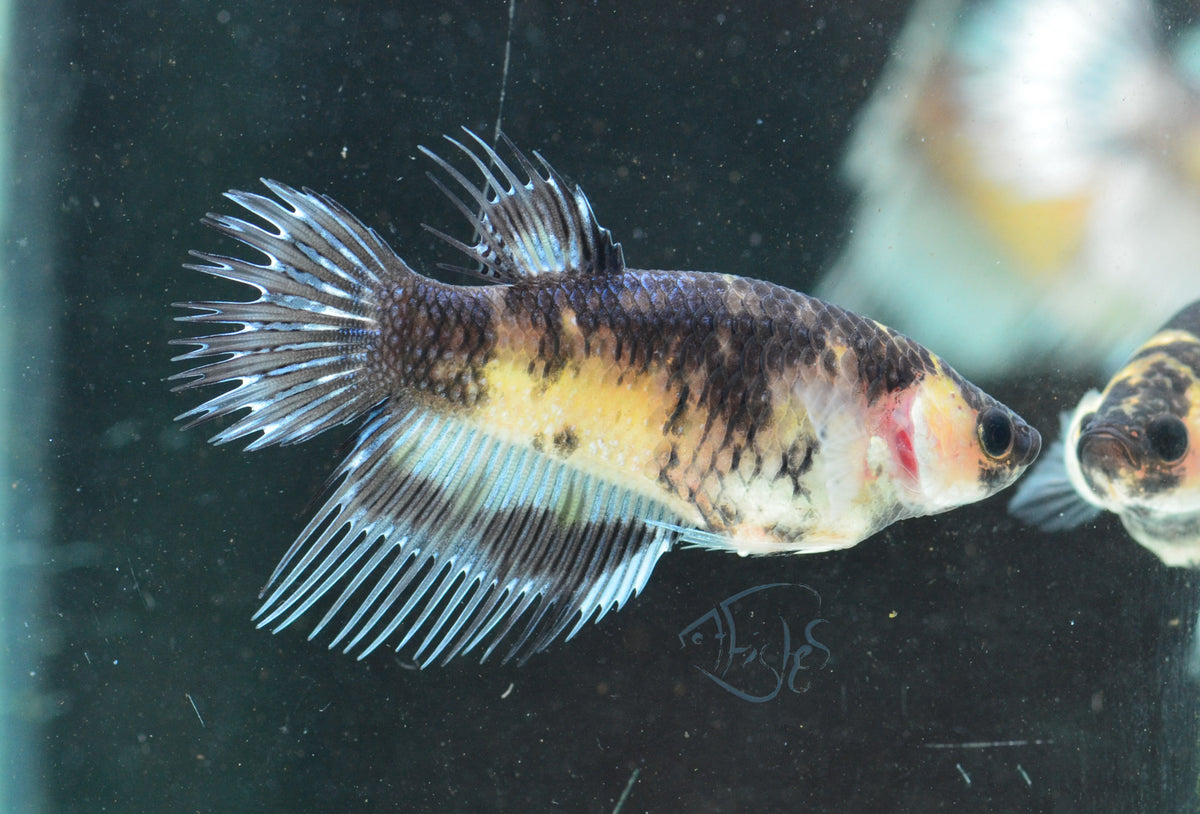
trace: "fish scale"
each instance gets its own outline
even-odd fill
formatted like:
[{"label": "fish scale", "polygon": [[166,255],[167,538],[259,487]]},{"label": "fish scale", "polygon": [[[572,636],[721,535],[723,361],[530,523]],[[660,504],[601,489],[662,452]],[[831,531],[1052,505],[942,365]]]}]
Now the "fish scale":
[{"label": "fish scale", "polygon": [[586,197],[534,153],[541,170],[511,145],[517,172],[470,132],[476,149],[451,139],[485,178],[482,188],[429,150],[421,149],[465,191],[461,200],[439,182],[480,235],[474,246],[435,232],[480,266],[465,270],[484,285],[453,285],[420,276],[356,217],[327,197],[266,181],[278,200],[239,191],[227,196],[272,227],[212,214],[204,222],[270,258],[266,265],[206,253],[195,269],[257,288],[260,298],[247,303],[191,302],[184,322],[233,324],[235,331],[177,340],[197,347],[176,359],[200,364],[175,376],[180,390],[232,381],[236,386],[181,416],[190,425],[237,415],[216,441],[255,436],[249,447],[298,441],[365,415],[354,450],[335,473],[330,497],[292,544],[265,587],[257,622],[281,630],[314,610],[325,609],[312,634],[331,629],[334,643],[364,655],[381,646],[411,647],[421,665],[478,649],[523,659],[619,607],[642,589],[659,557],[679,543],[742,553],[814,552],[851,546],[897,519],[945,510],[986,497],[1014,480],[1039,452],[1038,432],[921,346],[868,319],[769,282],[724,274],[626,268],[622,247],[596,221]]}]

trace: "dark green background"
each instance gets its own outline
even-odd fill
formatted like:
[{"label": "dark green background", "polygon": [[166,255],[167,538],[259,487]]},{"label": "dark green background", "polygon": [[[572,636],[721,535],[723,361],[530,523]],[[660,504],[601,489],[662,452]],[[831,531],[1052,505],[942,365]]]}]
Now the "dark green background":
[{"label": "dark green background", "polygon": [[[54,244],[57,348],[38,350],[55,383],[52,538],[44,612],[29,621],[43,638],[46,782],[55,812],[610,811],[633,771],[641,770],[624,811],[693,812],[1173,811],[1195,802],[1195,696],[1180,663],[1194,622],[1195,577],[1163,569],[1108,517],[1070,536],[1027,531],[1003,514],[1003,499],[896,526],[843,554],[749,560],[690,550],[665,557],[642,595],[621,612],[519,667],[464,661],[416,673],[386,651],[361,662],[305,641],[303,625],[275,637],[251,624],[260,586],[310,514],[352,430],[299,447],[250,453],[206,445],[204,430],[181,434],[171,420],[196,400],[168,393],[174,301],[244,293],[180,268],[189,250],[233,248],[197,222],[206,211],[233,209],[219,194],[268,176],[335,195],[421,270],[454,257],[419,227],[424,222],[466,238],[467,225],[424,177],[431,164],[416,151],[465,125],[489,135],[495,123],[508,16],[507,3],[184,2],[26,3],[20,89],[28,117],[62,124],[61,138],[24,144],[17,174],[50,158],[52,230],[33,238]],[[649,2],[518,3],[504,120],[506,133],[582,185],[633,266],[727,271],[809,288],[840,246],[851,197],[836,176],[841,147],[903,20],[900,4]],[[831,663],[811,676],[811,689],[754,706],[725,693],[700,674],[676,633],[727,595],[769,581],[803,582],[820,592]],[[992,392],[1049,431],[1091,378],[991,383]],[[1039,741],[1022,746],[934,749],[929,743]]]}]

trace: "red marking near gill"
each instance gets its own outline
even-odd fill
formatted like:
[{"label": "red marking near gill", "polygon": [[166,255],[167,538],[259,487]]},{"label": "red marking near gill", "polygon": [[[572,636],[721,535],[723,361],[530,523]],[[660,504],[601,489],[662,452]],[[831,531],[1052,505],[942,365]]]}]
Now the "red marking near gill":
[{"label": "red marking near gill", "polygon": [[902,472],[909,477],[914,485],[919,479],[919,466],[912,439],[913,428],[911,416],[912,394],[909,393],[897,401],[887,415],[886,424],[886,436],[892,456]]},{"label": "red marking near gill", "polygon": [[892,437],[892,449],[900,466],[915,481],[918,476],[918,464],[912,443],[911,433],[905,430],[900,430]]}]

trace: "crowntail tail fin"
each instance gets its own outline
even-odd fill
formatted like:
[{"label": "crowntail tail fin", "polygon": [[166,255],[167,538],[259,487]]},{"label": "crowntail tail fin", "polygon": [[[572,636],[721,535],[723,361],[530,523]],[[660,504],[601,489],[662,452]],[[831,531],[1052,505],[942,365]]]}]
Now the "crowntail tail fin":
[{"label": "crowntail tail fin", "polygon": [[266,264],[193,251],[206,264],[187,266],[204,273],[257,288],[258,298],[249,302],[199,301],[176,304],[196,312],[176,319],[201,324],[224,323],[240,327],[235,331],[175,340],[171,344],[197,346],[173,360],[205,362],[170,378],[184,381],[175,387],[178,392],[205,385],[237,382],[235,386],[177,417],[190,427],[244,410],[250,411],[211,440],[220,444],[260,432],[247,448],[300,442],[365,413],[387,396],[382,382],[368,371],[368,353],[379,340],[377,296],[384,286],[416,275],[374,231],[330,198],[263,179],[278,199],[233,190],[225,196],[274,227],[274,231],[232,216],[210,214],[202,222],[266,255]]}]

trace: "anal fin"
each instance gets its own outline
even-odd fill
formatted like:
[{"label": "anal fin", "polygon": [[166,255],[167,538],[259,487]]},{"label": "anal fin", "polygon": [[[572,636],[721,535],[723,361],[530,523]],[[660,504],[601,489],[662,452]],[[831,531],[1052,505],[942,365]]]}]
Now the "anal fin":
[{"label": "anal fin", "polygon": [[622,604],[643,587],[659,557],[670,548],[675,536],[664,523],[675,518],[662,504],[536,450],[502,439],[458,416],[440,414],[418,404],[402,401],[386,405],[369,419],[354,450],[338,469],[333,494],[285,555],[264,590],[265,600],[254,618],[277,631],[319,605],[330,604],[311,636],[329,627],[337,630],[331,643],[366,655],[398,635],[397,650],[415,642],[414,659],[422,666],[482,648],[484,660],[505,640],[511,642],[504,659],[525,658]]}]

